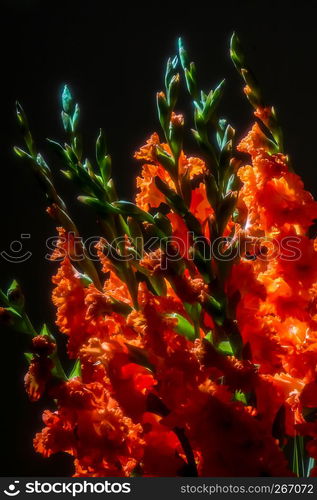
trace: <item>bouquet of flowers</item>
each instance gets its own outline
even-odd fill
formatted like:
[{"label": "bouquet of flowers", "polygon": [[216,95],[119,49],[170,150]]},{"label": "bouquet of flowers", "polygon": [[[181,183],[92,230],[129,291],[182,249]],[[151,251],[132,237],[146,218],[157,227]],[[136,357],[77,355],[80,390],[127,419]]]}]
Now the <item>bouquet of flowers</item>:
[{"label": "bouquet of flowers", "polygon": [[[245,84],[244,91],[254,110],[255,123],[245,137],[237,142],[234,129],[218,112],[224,81],[208,93],[199,89],[196,69],[180,39],[178,56],[167,61],[164,91],[157,93],[157,108],[162,134],[154,133],[134,155],[142,164],[134,202],[119,200],[111,173],[111,159],[101,130],[96,142],[96,157],[93,161],[84,155],[79,125],[79,108],[66,85],[62,97],[62,121],[66,136],[66,144],[50,141],[59,156],[63,174],[80,189],[79,199],[97,220],[101,236],[88,246],[80,236],[63,200],[56,191],[52,171],[35,144],[23,108],[17,103],[17,116],[24,137],[25,149],[15,147],[16,154],[29,162],[47,196],[49,215],[57,222],[58,238],[51,259],[58,263],[52,299],[57,311],[56,326],[68,338],[67,353],[74,366],[67,375],[59,357],[55,334],[46,326],[33,326],[26,313],[21,288],[14,280],[6,293],[1,291],[0,319],[30,336],[30,352],[25,354],[29,366],[24,385],[31,401],[50,396],[57,409],[43,411],[44,428],[34,437],[34,449],[45,457],[61,451],[74,457],[74,476],[316,476],[317,442],[317,272],[317,204],[293,170],[283,148],[282,135],[274,108],[265,105],[258,85],[247,64],[236,34],[231,38],[230,55]],[[177,111],[178,93],[183,81],[193,105],[194,134],[200,153],[192,157],[182,147],[185,134],[184,116]]]}]

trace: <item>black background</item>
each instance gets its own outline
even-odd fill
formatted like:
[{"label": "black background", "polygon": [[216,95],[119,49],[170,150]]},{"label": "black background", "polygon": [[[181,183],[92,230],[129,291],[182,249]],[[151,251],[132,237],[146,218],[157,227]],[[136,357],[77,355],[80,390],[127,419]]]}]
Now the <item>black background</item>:
[{"label": "black background", "polygon": [[[155,92],[162,89],[163,70],[167,57],[175,53],[177,36],[183,36],[192,57],[198,65],[201,85],[207,91],[225,76],[228,80],[221,112],[238,130],[241,137],[252,121],[251,110],[241,91],[241,82],[229,59],[228,47],[231,31],[236,30],[244,43],[252,67],[264,89],[267,103],[276,105],[285,135],[286,144],[296,170],[301,175],[308,189],[317,195],[316,170],[316,44],[317,40],[316,19],[317,10],[314,1],[290,2],[273,1],[195,2],[171,6],[165,2],[150,3],[143,7],[135,3],[112,2],[97,0],[79,1],[2,0],[0,25],[2,90],[1,99],[0,173],[1,251],[8,250],[10,242],[19,238],[21,233],[31,233],[31,240],[25,242],[24,249],[32,252],[32,258],[23,264],[9,264],[0,255],[1,287],[5,287],[14,276],[21,282],[27,299],[28,312],[37,328],[45,321],[54,326],[54,312],[50,300],[51,288],[50,277],[57,267],[45,260],[45,239],[54,234],[54,225],[45,213],[45,199],[27,165],[12,154],[12,145],[21,143],[15,121],[14,102],[17,98],[23,103],[36,139],[56,172],[56,181],[83,234],[92,235],[95,229],[93,216],[76,202],[76,193],[58,173],[59,165],[45,142],[46,137],[63,138],[59,115],[59,98],[63,83],[68,83],[81,104],[82,120],[87,153],[92,157],[98,127],[105,129],[120,195],[131,199],[135,190],[135,177],[140,168],[131,155],[158,126],[155,107]],[[2,475],[71,475],[71,459],[61,455],[44,460],[32,450],[32,437],[41,427],[41,410],[50,406],[49,402],[29,403],[23,389],[23,378],[26,368],[22,353],[27,349],[27,340],[20,335],[1,329],[1,392],[2,438],[1,449],[3,458]],[[188,151],[195,152],[195,146],[188,135]],[[187,123],[191,123],[189,109],[185,107]]]}]

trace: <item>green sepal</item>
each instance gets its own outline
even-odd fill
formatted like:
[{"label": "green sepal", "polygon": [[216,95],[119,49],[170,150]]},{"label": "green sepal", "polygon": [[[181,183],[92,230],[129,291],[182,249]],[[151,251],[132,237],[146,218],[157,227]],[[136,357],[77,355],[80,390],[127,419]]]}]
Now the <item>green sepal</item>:
[{"label": "green sepal", "polygon": [[225,82],[225,80],[222,80],[217,87],[213,90],[211,90],[207,97],[203,110],[202,115],[203,120],[205,124],[209,123],[214,114],[222,96],[224,88]]},{"label": "green sepal", "polygon": [[46,336],[53,342],[56,342],[56,340],[54,336],[50,331],[47,325],[47,324],[44,323],[40,331],[39,335]]},{"label": "green sepal", "polygon": [[222,354],[232,356],[234,355],[234,352],[231,345],[230,341],[224,340],[225,341],[220,341],[218,345],[217,346],[217,350]]},{"label": "green sepal", "polygon": [[219,190],[215,176],[210,172],[205,173],[205,185],[207,198],[211,206],[211,207],[216,208],[218,201],[219,194]]},{"label": "green sepal", "polygon": [[214,276],[213,275],[209,260],[206,260],[197,247],[197,245],[190,247],[190,253],[196,266],[205,282],[207,284],[211,283],[212,280]]},{"label": "green sepal", "polygon": [[147,276],[147,277],[150,282],[150,283],[157,295],[162,296],[166,296],[167,290],[166,282],[165,281],[164,277],[159,275],[154,275],[156,276]]},{"label": "green sepal", "polygon": [[80,114],[80,108],[78,104],[76,102],[75,109],[73,115],[71,119],[71,129],[74,134],[77,130],[79,122]]},{"label": "green sepal", "polygon": [[195,335],[198,339],[200,332],[200,320],[202,308],[201,304],[197,302],[191,304],[187,303],[184,303],[185,310],[186,310],[189,316],[193,322],[195,330]]},{"label": "green sepal", "polygon": [[132,217],[128,217],[127,222],[129,229],[130,238],[131,238],[134,248],[135,248],[138,259],[143,259],[142,258],[144,254],[144,241],[142,231],[139,223],[136,219]]},{"label": "green sepal", "polygon": [[195,234],[195,236],[203,236],[202,228],[199,220],[189,211],[187,211],[184,215],[184,220],[187,226],[187,228]]},{"label": "green sepal", "polygon": [[112,178],[111,177],[107,183],[107,193],[110,201],[114,201],[118,199],[117,193],[115,187],[114,182]]},{"label": "green sepal", "polygon": [[183,139],[183,130],[184,126],[183,122],[179,123],[180,122],[170,121],[169,126],[169,139],[170,145],[174,158],[175,164],[175,168],[176,168],[180,154],[182,149]]},{"label": "green sepal", "polygon": [[13,149],[16,155],[20,157],[20,158],[32,160],[33,159],[32,156],[22,149],[20,147],[14,146]]},{"label": "green sepal", "polygon": [[207,295],[204,301],[204,307],[214,320],[216,324],[220,326],[223,325],[225,317],[224,316],[224,308],[222,304],[216,299],[210,295]]},{"label": "green sepal", "polygon": [[212,344],[214,344],[213,335],[212,331],[210,331],[205,335],[204,340],[205,340]]},{"label": "green sepal", "polygon": [[192,61],[190,64],[190,69],[186,68],[184,69],[186,84],[189,94],[196,100],[198,99],[199,91],[198,91],[196,75],[196,69],[195,65]]},{"label": "green sepal", "polygon": [[128,304],[124,302],[118,300],[111,296],[111,309],[115,312],[124,316],[128,316],[132,311],[132,307]]},{"label": "green sepal", "polygon": [[6,294],[0,289],[0,300],[1,304],[3,304],[5,306],[10,306],[9,301]]},{"label": "green sepal", "polygon": [[238,69],[239,69],[245,65],[245,58],[242,49],[240,41],[236,33],[234,31],[233,33],[230,42],[230,56],[233,62]]},{"label": "green sepal", "polygon": [[137,347],[128,343],[124,343],[128,350],[131,362],[135,363],[146,368],[152,372],[154,372],[155,368],[153,364],[149,361],[148,354],[144,349]]},{"label": "green sepal", "polygon": [[31,363],[33,358],[33,354],[28,352],[26,352],[25,351],[24,356],[28,364],[30,364]]},{"label": "green sepal", "polygon": [[237,201],[237,193],[230,191],[225,196],[217,210],[217,219],[219,231],[219,236],[222,236],[224,230],[235,208]]},{"label": "green sepal", "polygon": [[176,55],[173,59],[169,58],[167,62],[166,70],[165,75],[165,87],[167,90],[169,86],[174,75],[174,72],[178,64],[178,58]]},{"label": "green sepal", "polygon": [[78,196],[78,198],[77,198],[80,202],[85,204],[93,208],[101,215],[108,216],[106,215],[113,214],[118,214],[122,213],[120,209],[107,202],[103,201],[101,201],[98,199],[93,197],[87,196]]},{"label": "green sepal", "polygon": [[62,110],[61,115],[62,121],[64,129],[66,133],[71,133],[72,131],[72,125],[70,116],[65,112],[63,111]]},{"label": "green sepal", "polygon": [[191,341],[194,341],[196,337],[195,327],[185,318],[181,315],[177,313],[168,313],[163,315],[165,316],[165,317],[178,320],[177,321],[177,322],[173,329],[178,333],[186,338]]},{"label": "green sepal", "polygon": [[167,89],[167,99],[168,105],[170,110],[173,110],[177,101],[178,94],[179,90],[179,87],[180,77],[178,73],[177,74],[173,76]]},{"label": "green sepal", "polygon": [[18,120],[19,125],[22,127],[22,131],[24,132],[29,129],[28,121],[25,113],[23,108],[19,102],[17,100],[16,103],[16,113]]},{"label": "green sepal", "polygon": [[83,150],[82,141],[78,135],[77,135],[73,138],[72,145],[73,149],[78,161],[81,161]]},{"label": "green sepal", "polygon": [[155,184],[158,189],[164,194],[167,200],[171,206],[173,208],[178,212],[184,215],[188,210],[182,198],[171,188],[170,188],[168,184],[163,181],[160,177],[156,176],[154,180],[155,180]]},{"label": "green sepal", "polygon": [[172,226],[170,220],[166,216],[159,212],[154,215],[155,225],[163,232],[165,236],[171,236],[173,232]]},{"label": "green sepal", "polygon": [[166,135],[167,135],[170,118],[171,113],[170,108],[165,95],[163,92],[159,92],[161,93],[157,93],[157,105],[159,120],[163,130],[164,130],[165,134]]},{"label": "green sepal", "polygon": [[[66,381],[67,377],[64,370],[58,355],[57,348],[58,347],[56,347],[53,353],[49,356],[53,363],[54,364],[51,373],[53,377]],[[56,340],[54,336],[50,331],[46,324],[44,324],[41,330],[41,335],[45,335],[49,337],[51,341],[55,342],[56,344]]]},{"label": "green sepal", "polygon": [[111,206],[118,210],[123,215],[135,217],[137,220],[146,221],[150,223],[155,224],[155,221],[152,215],[139,208],[139,207],[131,202],[125,201],[116,201],[111,204]]},{"label": "green sepal", "polygon": [[24,138],[25,143],[32,158],[35,158],[36,154],[36,150],[34,142],[31,133],[29,129],[28,121],[25,113],[22,107],[18,101],[16,103],[16,113],[19,125]]},{"label": "green sepal", "polygon": [[23,309],[25,301],[21,288],[19,284],[16,280],[13,280],[7,290],[6,294],[9,302],[11,306],[20,311]]},{"label": "green sepal", "polygon": [[199,321],[202,309],[202,305],[197,302],[191,303],[186,303],[186,302],[182,305],[184,305],[186,311],[193,321]]},{"label": "green sepal", "polygon": [[239,390],[236,390],[234,394],[234,400],[243,403],[245,405],[249,404],[248,403],[246,395],[243,391]]},{"label": "green sepal", "polygon": [[77,160],[78,160],[76,155],[73,149],[69,144],[65,143],[65,154],[69,161],[71,165],[77,165]]},{"label": "green sepal", "polygon": [[9,326],[18,332],[22,333],[26,333],[33,336],[34,335],[34,331],[33,331],[28,323],[27,319],[24,317],[24,313],[19,311],[14,307],[5,307],[4,309],[6,310],[9,315],[10,319],[10,323]]},{"label": "green sepal", "polygon": [[190,175],[190,170],[191,169],[187,168],[184,173],[181,177],[180,181],[181,191],[183,198],[185,202],[186,206],[190,206],[191,202],[192,194],[192,189]]},{"label": "green sepal", "polygon": [[111,159],[110,155],[106,155],[104,158],[104,159],[100,166],[100,170],[102,179],[105,187],[107,187],[107,182],[109,181],[111,174]]},{"label": "green sepal", "polygon": [[166,151],[160,146],[156,146],[156,157],[158,161],[165,169],[165,170],[173,176],[176,170],[174,158]]},{"label": "green sepal", "polygon": [[69,163],[69,158],[66,151],[61,144],[56,141],[53,140],[48,138],[47,140],[53,148],[60,159],[64,161],[66,160],[67,163]]},{"label": "green sepal", "polygon": [[182,66],[184,70],[189,67],[190,63],[189,59],[188,54],[184,46],[184,44],[182,39],[181,36],[178,40],[179,55],[181,63]]},{"label": "green sepal", "polygon": [[99,166],[102,164],[107,153],[105,136],[103,131],[104,130],[100,129],[99,134],[96,141],[96,159]]},{"label": "green sepal", "polygon": [[70,91],[67,85],[65,85],[62,94],[62,105],[64,112],[70,115],[73,113],[74,105],[73,99]]},{"label": "green sepal", "polygon": [[77,359],[74,364],[68,376],[68,380],[70,380],[76,377],[81,377],[81,363],[80,359]]}]

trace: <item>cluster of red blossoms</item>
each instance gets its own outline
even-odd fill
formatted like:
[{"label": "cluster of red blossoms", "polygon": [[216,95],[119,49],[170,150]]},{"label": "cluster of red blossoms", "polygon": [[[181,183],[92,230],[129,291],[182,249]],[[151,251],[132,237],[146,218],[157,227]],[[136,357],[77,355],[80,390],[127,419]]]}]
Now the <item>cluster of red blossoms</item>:
[{"label": "cluster of red blossoms", "polygon": [[[48,333],[33,337],[33,354],[24,383],[31,400],[37,400],[46,392],[56,401],[56,411],[44,411],[44,427],[34,438],[34,449],[46,457],[60,451],[74,456],[75,476],[288,476],[300,473],[293,466],[294,449],[301,443],[304,460],[310,463],[309,474],[316,477],[317,441],[317,249],[312,229],[317,218],[317,204],[303,186],[301,179],[289,169],[287,157],[272,147],[258,121],[234,150],[230,164],[239,186],[220,196],[221,175],[215,202],[211,202],[208,154],[199,158],[186,156],[182,150],[175,152],[176,138],[161,142],[157,133],[134,156],[143,162],[134,209],[129,213],[130,231],[125,233],[125,250],[130,245],[133,215],[143,239],[152,234],[155,224],[141,215],[160,212],[164,227],[169,227],[169,254],[173,248],[173,238],[183,241],[187,249],[179,261],[166,262],[167,247],[162,244],[121,266],[104,253],[106,239],[102,238],[97,246],[103,277],[101,286],[84,278],[72,258],[69,227],[59,228],[60,240],[52,259],[59,259],[52,300],[57,309],[57,326],[68,338],[68,354],[80,368],[71,377],[63,379],[54,375],[56,344]],[[215,236],[232,236],[231,244],[240,247],[239,255],[227,264],[216,257],[207,261],[192,254],[196,234],[208,245]],[[170,108],[169,127],[174,132],[183,126],[183,119]],[[235,200],[224,223],[220,222],[227,205],[218,206],[229,194]],[[266,124],[272,109],[257,106],[255,116]],[[272,240],[279,244],[287,240],[286,253],[269,251]],[[135,294],[131,293],[131,274],[145,277],[136,281]],[[167,166],[167,158],[177,158],[177,173]],[[159,94],[158,99],[169,103],[168,92]],[[108,218],[124,217],[113,212]],[[188,194],[184,179],[191,188]]]}]

